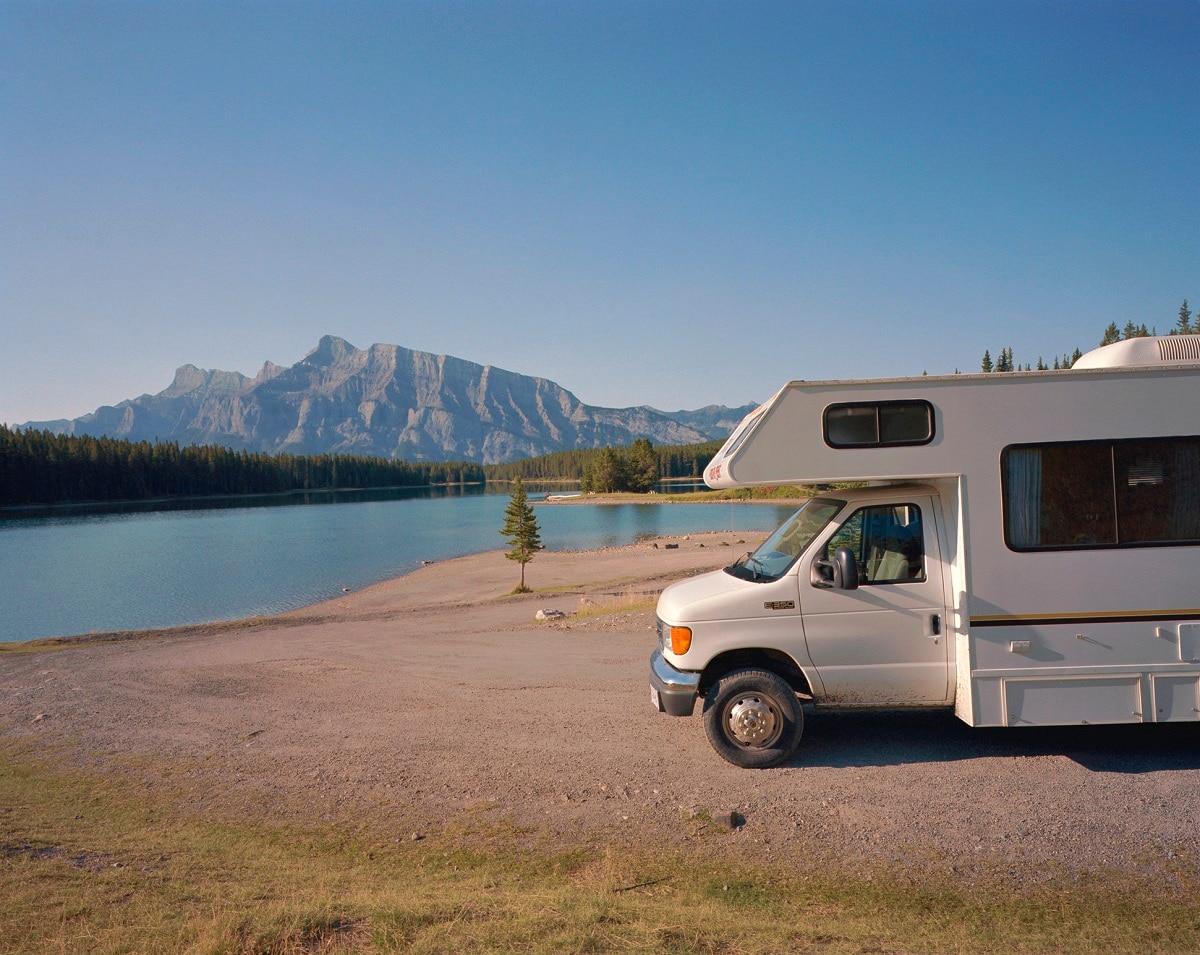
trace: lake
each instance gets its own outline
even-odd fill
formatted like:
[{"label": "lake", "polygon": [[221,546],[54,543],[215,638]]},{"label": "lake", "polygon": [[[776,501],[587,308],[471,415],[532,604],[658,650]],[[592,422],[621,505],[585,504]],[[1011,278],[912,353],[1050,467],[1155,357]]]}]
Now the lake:
[{"label": "lake", "polygon": [[[425,560],[442,560],[506,546],[499,532],[509,496],[480,487],[307,494],[258,499],[181,502],[165,510],[149,506],[76,509],[0,516],[0,641],[24,641],[46,637],[194,624],[291,610],[412,571]],[[795,509],[791,506],[706,503],[680,504],[639,503],[608,505],[554,505],[535,508],[542,539],[548,550],[576,550],[618,545],[656,536],[720,530],[771,531]],[[545,496],[531,489],[530,500]]]}]

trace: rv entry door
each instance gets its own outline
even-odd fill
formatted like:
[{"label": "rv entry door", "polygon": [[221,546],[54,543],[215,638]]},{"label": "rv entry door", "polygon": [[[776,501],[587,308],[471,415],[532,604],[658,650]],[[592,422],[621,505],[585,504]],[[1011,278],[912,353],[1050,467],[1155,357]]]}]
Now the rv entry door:
[{"label": "rv entry door", "polygon": [[848,547],[857,558],[858,588],[840,589],[821,583],[814,572],[812,583],[802,583],[803,626],[810,657],[820,676],[825,695],[816,702],[844,705],[937,704],[949,701],[950,681],[943,566],[936,525],[936,500],[930,496],[916,495],[892,502],[863,504],[835,529],[817,558],[829,559],[838,548]]}]

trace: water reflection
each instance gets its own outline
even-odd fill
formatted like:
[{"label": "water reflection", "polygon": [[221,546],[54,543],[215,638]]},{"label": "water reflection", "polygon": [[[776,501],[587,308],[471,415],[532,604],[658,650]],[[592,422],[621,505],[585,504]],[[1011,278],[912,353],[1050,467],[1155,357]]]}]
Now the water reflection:
[{"label": "water reflection", "polygon": [[52,505],[35,505],[12,508],[0,508],[0,522],[30,518],[38,519],[119,514],[140,514],[163,511],[223,510],[232,509],[362,503],[376,501],[415,500],[462,497],[507,492],[504,486],[477,484],[381,488],[375,489],[300,490],[273,494],[181,498],[130,502],[106,502]]}]

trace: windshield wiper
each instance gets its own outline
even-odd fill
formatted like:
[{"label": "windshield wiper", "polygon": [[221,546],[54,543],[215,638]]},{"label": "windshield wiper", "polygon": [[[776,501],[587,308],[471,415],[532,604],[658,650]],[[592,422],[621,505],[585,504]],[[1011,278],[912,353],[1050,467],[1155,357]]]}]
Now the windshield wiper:
[{"label": "windshield wiper", "polygon": [[736,576],[743,576],[737,571],[748,571],[750,580],[766,579],[765,569],[760,559],[754,557],[752,552],[748,552],[741,557],[734,561],[726,570]]},{"label": "windshield wiper", "polygon": [[754,579],[766,579],[765,567],[761,560],[750,554],[745,558],[746,564],[751,570],[754,575]]}]

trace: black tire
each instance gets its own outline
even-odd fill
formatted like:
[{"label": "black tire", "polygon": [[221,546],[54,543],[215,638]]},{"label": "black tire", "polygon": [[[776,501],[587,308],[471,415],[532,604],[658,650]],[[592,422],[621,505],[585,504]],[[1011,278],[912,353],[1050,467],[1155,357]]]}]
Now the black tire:
[{"label": "black tire", "polygon": [[727,761],[742,768],[767,768],[779,765],[789,759],[798,747],[803,731],[803,711],[794,690],[780,677],[772,672],[756,669],[743,669],[730,672],[712,686],[706,696],[703,711],[706,735],[716,752]]}]

